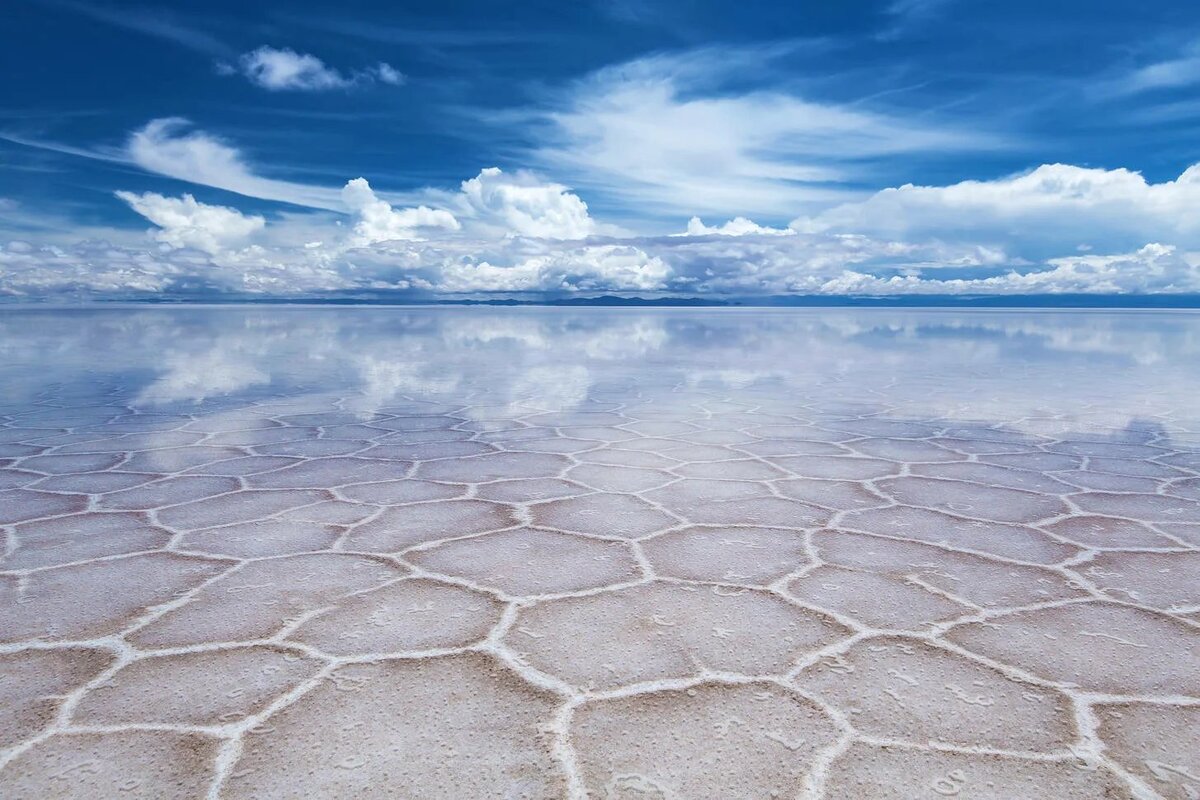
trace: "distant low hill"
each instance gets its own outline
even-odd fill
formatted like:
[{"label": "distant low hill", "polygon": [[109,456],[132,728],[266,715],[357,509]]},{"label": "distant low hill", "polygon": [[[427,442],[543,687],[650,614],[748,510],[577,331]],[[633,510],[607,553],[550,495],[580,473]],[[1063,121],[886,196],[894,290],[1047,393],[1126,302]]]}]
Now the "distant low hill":
[{"label": "distant low hill", "polygon": [[391,294],[354,294],[301,297],[263,297],[206,293],[189,296],[113,298],[98,302],[122,302],[164,304],[194,304],[199,303],[283,305],[444,306],[467,306],[632,307],[641,308],[664,307],[843,307],[984,308],[1081,308],[1200,309],[1200,294],[1099,295],[1095,294],[1021,295],[925,295],[847,296],[810,295],[717,298],[665,296],[659,297],[604,295],[586,297],[572,296],[464,297],[410,296]]}]

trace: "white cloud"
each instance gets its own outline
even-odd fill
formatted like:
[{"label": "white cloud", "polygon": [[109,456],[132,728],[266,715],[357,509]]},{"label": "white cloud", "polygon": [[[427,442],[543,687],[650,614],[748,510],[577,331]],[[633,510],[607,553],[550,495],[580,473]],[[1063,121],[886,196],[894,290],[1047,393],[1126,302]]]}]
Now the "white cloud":
[{"label": "white cloud", "polygon": [[179,198],[172,198],[149,192],[140,195],[119,190],[116,195],[133,209],[159,227],[151,233],[156,240],[172,248],[191,247],[213,254],[225,249],[242,245],[254,234],[264,228],[266,222],[262,216],[247,216],[233,208],[205,204],[196,201],[192,195],[186,193]]},{"label": "white cloud", "polygon": [[128,156],[138,166],[148,171],[176,179],[217,188],[247,196],[330,210],[341,210],[342,206],[338,190],[265,178],[255,173],[245,162],[240,151],[218,138],[202,131],[186,131],[189,121],[179,118],[160,118],[152,121],[131,135],[127,145]]},{"label": "white cloud", "polygon": [[405,76],[400,72],[385,62],[380,62],[373,70],[374,74],[380,82],[391,85],[403,85],[406,81]]},{"label": "white cloud", "polygon": [[240,66],[247,78],[260,87],[273,91],[288,90],[313,91],[346,87],[352,82],[336,70],[329,68],[318,58],[309,54],[301,54],[286,48],[280,49],[263,46],[240,57]]},{"label": "white cloud", "polygon": [[[429,192],[431,196],[456,209],[470,223],[466,231],[453,211],[424,205],[398,208],[378,196],[364,177],[348,181],[340,193],[340,209],[355,218],[349,233],[339,230],[340,225],[322,214],[282,215],[258,241],[286,249],[300,246],[328,260],[348,249],[395,241],[461,238],[473,242],[522,238],[537,239],[581,239],[601,229],[588,215],[586,204],[560,184],[544,183],[526,172],[511,176],[496,168],[488,168],[472,179],[462,182],[460,192]],[[154,193],[116,192],[117,196],[159,227],[152,233],[155,239],[173,248],[190,247],[228,258],[234,255],[231,251],[265,228],[265,220],[259,215],[245,215],[233,208],[199,203],[189,193],[175,199]]]},{"label": "white cloud", "polygon": [[1148,64],[1131,70],[1117,78],[1100,84],[1101,91],[1117,95],[1128,95],[1157,90],[1176,89],[1200,84],[1200,39],[1190,43],[1174,58]]},{"label": "white cloud", "polygon": [[202,130],[188,130],[189,121],[179,118],[159,118],[131,134],[127,147],[129,159],[136,165],[155,174],[257,198],[325,210],[352,213],[360,217],[360,244],[395,238],[414,238],[414,230],[427,226],[457,231],[463,222],[473,234],[486,237],[511,235],[574,240],[594,234],[619,232],[614,226],[601,226],[590,217],[586,202],[563,185],[544,181],[530,172],[507,173],[496,167],[484,168],[476,177],[463,181],[458,192],[429,189],[400,195],[407,201],[425,200],[445,208],[422,206],[396,210],[388,200],[379,197],[361,177],[339,189],[272,179],[260,175],[248,163],[240,150],[222,139]]},{"label": "white cloud", "polygon": [[388,64],[382,62],[372,68],[346,74],[326,65],[320,58],[310,54],[299,53],[289,48],[275,48],[268,46],[262,46],[241,56],[238,65],[243,75],[256,85],[271,91],[318,91],[348,88],[356,84],[377,80],[392,85],[398,85],[404,82],[403,75]]},{"label": "white cloud", "polygon": [[528,172],[507,173],[496,167],[484,168],[476,177],[462,182],[458,192],[428,190],[421,194],[444,208],[432,208],[426,205],[397,209],[376,195],[364,178],[353,179],[342,190],[343,205],[360,219],[355,228],[357,244],[429,237],[435,230],[459,231],[478,239],[495,239],[507,237],[525,237],[555,239],[581,239],[593,234],[613,231],[597,224],[590,216],[586,204],[563,185],[544,181]]},{"label": "white cloud", "polygon": [[[342,291],[414,291],[438,294],[505,292],[643,292],[709,296],[752,296],[794,294],[950,294],[1166,292],[1200,293],[1200,254],[1157,243],[1123,253],[1068,255],[1017,267],[972,245],[900,242],[857,236],[797,233],[791,236],[764,235],[684,237],[638,237],[602,244],[519,238],[484,240],[460,237],[428,240],[394,240],[350,249],[258,246],[209,254],[192,249],[162,250],[84,242],[70,247],[39,246],[19,242],[0,247],[0,294],[31,296],[76,293],[121,296],[144,293],[165,294],[207,285],[212,291],[277,296],[312,295]],[[953,278],[943,276],[951,262],[960,264]]]},{"label": "white cloud", "polygon": [[356,215],[359,220],[354,228],[354,244],[360,246],[382,241],[416,239],[420,237],[422,231],[430,229],[459,230],[461,226],[453,214],[447,211],[424,206],[396,210],[387,202],[378,198],[365,179],[360,177],[349,181],[342,191],[342,198],[346,206]]},{"label": "white cloud", "polygon": [[476,177],[463,182],[461,188],[465,203],[481,221],[499,226],[505,232],[518,235],[556,239],[581,239],[596,232],[597,226],[589,215],[587,204],[561,184],[542,182],[532,175],[525,173],[510,174],[493,167],[483,169]]},{"label": "white cloud", "polygon": [[910,242],[876,239],[860,235],[796,233],[790,236],[751,233],[738,236],[672,236],[646,241],[642,246],[649,252],[662,258],[672,271],[670,286],[681,293],[749,296],[824,293],[824,284],[851,268],[867,275],[899,273],[914,274],[953,263],[965,269],[992,268],[1005,259],[971,245],[949,245],[938,242]]},{"label": "white cloud", "polygon": [[984,278],[943,280],[906,276],[884,278],[848,271],[824,284],[819,292],[823,294],[1057,294],[1068,293],[1101,294],[1200,292],[1200,254],[1181,254],[1172,246],[1150,243],[1132,253],[1098,256],[1092,255],[1057,258],[1048,262],[1049,268],[1022,272],[1012,271],[1003,275]]},{"label": "white cloud", "polygon": [[631,245],[601,245],[548,250],[540,254],[519,257],[504,266],[481,261],[476,264],[453,259],[442,264],[434,285],[438,291],[455,293],[511,291],[645,291],[665,289],[672,271],[663,260]]},{"label": "white cloud", "polygon": [[1123,169],[1106,170],[1051,163],[1024,174],[988,181],[967,181],[943,187],[906,185],[881,191],[864,200],[844,204],[812,216],[797,218],[791,227],[804,232],[848,232],[909,239],[935,238],[1006,246],[1013,253],[1035,257],[1062,254],[1083,245],[1110,252],[1150,241],[1163,241],[1187,247],[1200,247],[1200,217],[1194,212],[1200,205],[1200,165],[1191,166],[1177,180],[1151,184],[1141,174]]},{"label": "white cloud", "polygon": [[679,235],[694,236],[716,235],[733,236],[740,236],[753,234],[770,235],[791,235],[796,232],[790,228],[778,229],[759,225],[751,220],[744,217],[736,217],[719,226],[706,226],[700,218],[693,216],[688,222],[686,232]]},{"label": "white cloud", "polygon": [[871,159],[902,154],[995,147],[995,139],[981,133],[966,134],[936,120],[925,122],[857,108],[810,101],[786,90],[729,90],[728,78],[742,70],[760,70],[764,54],[757,50],[713,47],[676,54],[652,56],[600,71],[577,84],[559,109],[530,115],[543,124],[545,143],[531,154],[539,163],[579,185],[615,197],[630,208],[656,214],[703,213],[777,216],[793,214],[807,205],[847,197],[847,192],[835,184],[860,178]]},{"label": "white cloud", "polygon": [[35,298],[45,295],[79,291],[101,295],[117,296],[144,293],[161,293],[170,288],[179,275],[204,271],[206,261],[189,257],[169,258],[161,254],[125,247],[112,246],[103,241],[83,241],[71,246],[39,245],[17,240],[8,242],[0,251],[0,295]]},{"label": "white cloud", "polygon": [[[771,228],[740,216],[712,226],[692,217],[684,234],[636,235],[619,232],[592,218],[584,201],[564,186],[526,173],[487,168],[452,191],[426,190],[430,205],[399,206],[377,194],[364,178],[352,179],[337,195],[336,209],[353,217],[349,226],[328,212],[276,213],[269,222],[231,207],[203,204],[192,198],[122,192],[117,195],[158,227],[152,235],[162,246],[149,247],[125,231],[86,228],[90,240],[73,243],[16,219],[0,252],[0,293],[29,297],[69,292],[110,296],[207,292],[289,296],[344,292],[383,292],[435,294],[640,292],[718,297],[805,294],[1200,293],[1200,221],[1190,210],[1200,206],[1200,164],[1174,180],[1151,184],[1135,172],[1046,164],[1029,173],[990,181],[968,181],[948,186],[902,186],[796,220],[790,229]],[[200,136],[189,158],[227,151]],[[236,173],[243,163],[230,147],[225,171]],[[0,209],[0,237],[15,211]]]}]

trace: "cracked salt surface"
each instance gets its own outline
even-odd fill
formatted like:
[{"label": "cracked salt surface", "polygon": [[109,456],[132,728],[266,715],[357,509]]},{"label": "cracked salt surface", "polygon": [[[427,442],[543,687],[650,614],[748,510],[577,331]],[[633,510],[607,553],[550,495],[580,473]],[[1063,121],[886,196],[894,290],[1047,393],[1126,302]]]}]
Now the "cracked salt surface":
[{"label": "cracked salt surface", "polygon": [[1200,799],[1200,316],[1187,313],[976,313],[901,311],[560,311],[457,309],[6,309],[0,312],[0,790],[4,798],[791,798]]}]

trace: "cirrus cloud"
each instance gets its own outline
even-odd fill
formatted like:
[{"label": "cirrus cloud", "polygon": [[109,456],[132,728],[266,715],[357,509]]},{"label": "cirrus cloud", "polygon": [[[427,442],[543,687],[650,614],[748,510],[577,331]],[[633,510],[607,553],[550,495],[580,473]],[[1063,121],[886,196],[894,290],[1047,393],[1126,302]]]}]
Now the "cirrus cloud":
[{"label": "cirrus cloud", "polygon": [[710,47],[644,57],[595,72],[562,92],[555,107],[523,112],[542,140],[528,155],[534,162],[582,187],[614,199],[628,209],[655,216],[680,213],[744,214],[780,217],[815,204],[835,202],[852,194],[846,186],[867,174],[873,161],[893,156],[935,152],[989,150],[1004,145],[993,136],[977,131],[969,132],[940,120],[922,120],[852,104],[823,103],[804,97],[792,87],[738,89],[732,78],[751,69],[768,73],[763,64],[800,46],[791,44],[767,48]]},{"label": "cirrus cloud", "polygon": [[190,123],[184,118],[171,117],[155,119],[130,135],[127,145],[128,156],[134,164],[149,172],[180,180],[221,189],[246,196],[320,209],[341,210],[342,204],[338,190],[262,177],[247,164],[240,150],[220,138],[199,130],[189,130]]}]

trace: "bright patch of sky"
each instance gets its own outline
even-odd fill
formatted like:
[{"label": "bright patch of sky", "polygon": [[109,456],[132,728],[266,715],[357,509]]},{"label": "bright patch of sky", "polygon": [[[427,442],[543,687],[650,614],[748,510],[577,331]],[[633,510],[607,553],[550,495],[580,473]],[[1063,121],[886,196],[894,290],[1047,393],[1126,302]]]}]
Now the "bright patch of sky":
[{"label": "bright patch of sky", "polygon": [[701,296],[915,294],[1200,293],[1200,11],[1181,0],[978,3],[971,0],[848,0],[838,3],[659,1],[429,4],[277,2],[132,5],[101,0],[16,0],[0,34],[0,198],[0,298],[375,294],[403,297],[620,293]]}]

